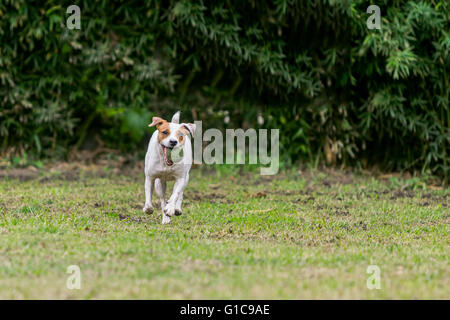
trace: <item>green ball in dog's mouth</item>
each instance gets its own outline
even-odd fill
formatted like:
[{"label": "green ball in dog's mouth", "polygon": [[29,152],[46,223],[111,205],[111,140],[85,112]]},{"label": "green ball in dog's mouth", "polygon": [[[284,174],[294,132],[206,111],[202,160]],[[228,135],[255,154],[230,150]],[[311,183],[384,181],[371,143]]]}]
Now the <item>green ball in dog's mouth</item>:
[{"label": "green ball in dog's mouth", "polygon": [[172,149],[167,148],[166,152],[167,158],[167,159],[172,161],[174,163],[180,162],[182,160],[184,153],[184,152],[182,148],[178,148]]}]

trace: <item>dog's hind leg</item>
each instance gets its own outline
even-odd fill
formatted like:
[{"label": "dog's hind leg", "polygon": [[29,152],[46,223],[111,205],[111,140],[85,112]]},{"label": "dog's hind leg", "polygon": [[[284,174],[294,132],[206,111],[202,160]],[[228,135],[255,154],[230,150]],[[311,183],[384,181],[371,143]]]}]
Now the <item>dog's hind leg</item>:
[{"label": "dog's hind leg", "polygon": [[166,204],[165,201],[166,183],[166,181],[159,178],[155,179],[155,190],[160,199],[161,205],[161,209],[164,210]]},{"label": "dog's hind leg", "polygon": [[152,205],[151,195],[152,191],[152,180],[153,180],[150,176],[146,174],[145,179],[145,204],[143,209],[144,213],[148,213],[149,214],[153,213],[154,209]]}]

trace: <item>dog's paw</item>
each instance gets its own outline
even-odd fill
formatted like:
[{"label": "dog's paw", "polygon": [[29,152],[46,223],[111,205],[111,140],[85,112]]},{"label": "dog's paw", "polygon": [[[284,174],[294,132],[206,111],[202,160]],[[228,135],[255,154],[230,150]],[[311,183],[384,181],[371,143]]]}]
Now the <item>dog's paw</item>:
[{"label": "dog's paw", "polygon": [[154,209],[152,205],[146,204],[145,205],[143,208],[143,212],[148,214],[152,214],[154,211]]},{"label": "dog's paw", "polygon": [[166,205],[166,206],[163,211],[164,211],[164,212],[167,216],[172,217],[175,213],[175,207],[173,205],[170,204]]},{"label": "dog's paw", "polygon": [[182,215],[182,213],[181,209],[176,208],[174,213],[175,213],[176,216],[178,216]]},{"label": "dog's paw", "polygon": [[169,224],[171,221],[170,217],[165,214],[163,214],[162,220],[162,224]]}]

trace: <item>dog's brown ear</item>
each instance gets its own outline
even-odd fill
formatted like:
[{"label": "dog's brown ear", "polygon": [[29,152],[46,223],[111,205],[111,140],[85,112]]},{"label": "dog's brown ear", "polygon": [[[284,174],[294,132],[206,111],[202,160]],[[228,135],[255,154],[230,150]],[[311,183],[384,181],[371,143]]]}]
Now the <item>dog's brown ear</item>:
[{"label": "dog's brown ear", "polygon": [[152,123],[147,126],[151,127],[156,125],[157,126],[163,123],[165,120],[159,117],[153,117],[152,119]]}]

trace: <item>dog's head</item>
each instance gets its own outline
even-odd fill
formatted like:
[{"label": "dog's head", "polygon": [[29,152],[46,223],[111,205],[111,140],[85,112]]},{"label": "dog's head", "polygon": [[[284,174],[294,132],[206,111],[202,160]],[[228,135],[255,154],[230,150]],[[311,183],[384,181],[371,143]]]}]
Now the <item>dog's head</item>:
[{"label": "dog's head", "polygon": [[171,123],[159,117],[152,117],[152,123],[148,126],[155,126],[158,131],[158,141],[162,148],[163,152],[164,160],[169,167],[174,163],[167,157],[167,149],[174,149],[179,148],[183,146],[187,138],[187,134],[193,135],[196,127],[196,125],[191,123],[179,123],[180,111],[177,111],[172,118]]}]

